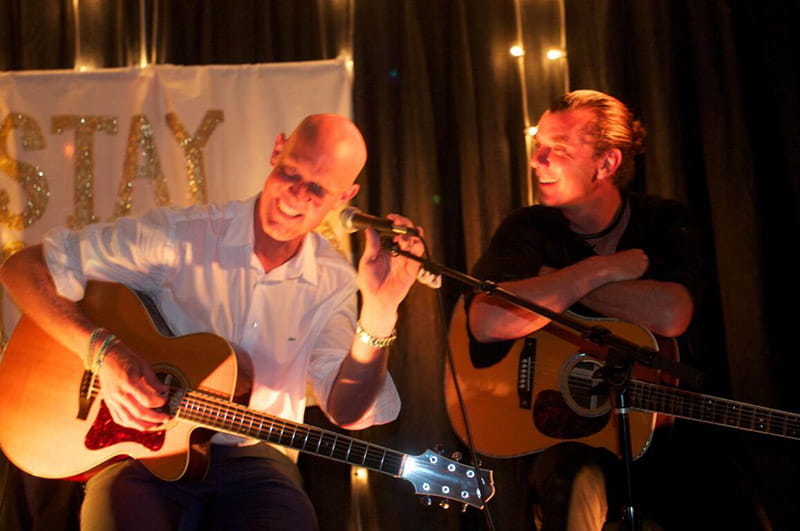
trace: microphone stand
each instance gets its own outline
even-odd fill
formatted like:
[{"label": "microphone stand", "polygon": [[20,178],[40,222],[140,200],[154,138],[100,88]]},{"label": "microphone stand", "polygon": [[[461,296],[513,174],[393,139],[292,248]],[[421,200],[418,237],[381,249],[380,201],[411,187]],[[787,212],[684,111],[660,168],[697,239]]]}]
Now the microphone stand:
[{"label": "microphone stand", "polygon": [[654,349],[634,343],[614,334],[607,328],[597,325],[590,326],[568,315],[552,311],[500,287],[494,282],[479,279],[431,261],[401,249],[393,242],[392,252],[420,263],[423,269],[433,274],[455,279],[461,283],[547,318],[560,325],[569,328],[596,345],[608,347],[605,366],[597,371],[596,375],[604,378],[612,391],[610,395],[618,421],[618,430],[624,481],[623,489],[624,511],[623,517],[630,531],[641,531],[641,521],[634,503],[632,473],[633,456],[631,451],[627,389],[634,363],[665,371],[694,387],[699,387],[703,377],[701,372],[691,367],[660,355]]}]

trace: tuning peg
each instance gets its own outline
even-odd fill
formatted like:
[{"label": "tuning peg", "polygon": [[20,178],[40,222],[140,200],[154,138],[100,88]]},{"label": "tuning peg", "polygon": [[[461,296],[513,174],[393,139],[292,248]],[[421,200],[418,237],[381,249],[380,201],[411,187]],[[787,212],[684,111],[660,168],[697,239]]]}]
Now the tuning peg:
[{"label": "tuning peg", "polygon": [[425,506],[431,506],[432,504],[432,500],[431,496],[422,496],[420,499],[420,503]]},{"label": "tuning peg", "polygon": [[444,449],[444,445],[440,443],[439,443],[434,446],[434,450],[437,454],[442,455],[444,455],[445,451]]},{"label": "tuning peg", "polygon": [[460,512],[465,514],[469,506],[467,503],[464,503],[460,505]]},{"label": "tuning peg", "polygon": [[449,501],[445,500],[441,500],[439,504],[439,507],[445,510],[449,509],[450,508],[450,504]]},{"label": "tuning peg", "polygon": [[461,462],[463,458],[463,454],[459,451],[454,451],[451,456],[452,460],[459,462]]}]

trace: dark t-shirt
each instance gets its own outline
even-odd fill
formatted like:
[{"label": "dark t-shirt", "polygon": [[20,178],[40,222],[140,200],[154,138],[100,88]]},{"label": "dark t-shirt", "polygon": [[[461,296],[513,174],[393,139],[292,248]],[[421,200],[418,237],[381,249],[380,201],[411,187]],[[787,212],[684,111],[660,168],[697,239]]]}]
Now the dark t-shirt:
[{"label": "dark t-shirt", "polygon": [[[558,209],[536,205],[516,210],[503,221],[493,236],[487,249],[473,268],[472,273],[478,279],[499,282],[524,279],[538,275],[542,264],[559,270],[596,254],[587,241],[570,230],[568,221]],[[630,193],[626,196],[630,210],[629,220],[616,251],[641,248],[649,258],[649,266],[642,278],[680,283],[686,287],[697,305],[700,297],[701,269],[699,242],[695,232],[689,228],[687,211],[681,203],[655,196]],[[470,346],[474,364],[484,366],[496,362],[509,349],[513,340],[489,344],[480,344],[471,337]],[[586,308],[576,304],[573,310],[584,316],[597,316]]]},{"label": "dark t-shirt", "polygon": [[[635,497],[646,519],[658,521],[665,529],[760,529],[756,505],[742,486],[748,483],[747,461],[729,431],[692,421],[662,429],[634,470]],[[699,237],[688,225],[688,212],[679,202],[631,193],[627,197],[631,211],[628,224],[619,242],[617,251],[638,248],[643,250],[651,261],[643,278],[681,283],[689,290],[694,302],[694,318],[690,328],[679,340],[681,359],[696,367],[710,353],[688,347],[700,336],[715,332],[700,314],[705,281]],[[521,208],[509,215],[499,227],[485,252],[473,268],[473,275],[481,279],[499,282],[522,279],[537,275],[542,265],[559,269],[577,262],[595,254],[589,244],[569,229],[568,222],[557,209],[540,206]],[[513,341],[481,344],[471,338],[470,353],[476,366],[490,366],[507,353]],[[577,304],[572,310],[586,316],[595,315]],[[619,486],[608,491],[610,496],[621,490]],[[609,498],[610,508],[616,503]]]}]

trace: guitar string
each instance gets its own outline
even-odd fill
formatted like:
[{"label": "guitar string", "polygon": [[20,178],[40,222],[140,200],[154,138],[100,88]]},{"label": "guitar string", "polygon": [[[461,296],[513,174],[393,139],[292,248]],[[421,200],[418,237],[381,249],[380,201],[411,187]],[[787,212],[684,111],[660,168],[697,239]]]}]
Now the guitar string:
[{"label": "guitar string", "polygon": [[[242,430],[258,438],[300,450],[309,451],[349,463],[360,464],[386,473],[390,467],[395,475],[399,474],[404,454],[385,448],[322,429],[294,423],[272,416],[251,411],[239,404],[231,403],[224,399],[196,392],[190,392],[185,399],[182,409],[189,414],[181,416],[188,420],[203,421],[212,427],[217,427],[224,430],[237,426],[251,426]],[[365,456],[360,460],[348,460],[348,456],[355,446]],[[340,447],[341,440],[348,443],[347,454]],[[223,416],[226,411],[235,411],[230,420]],[[270,431],[264,436],[264,423]],[[312,435],[311,446],[307,444]],[[253,427],[260,421],[259,428]],[[316,444],[317,450],[312,449]],[[243,433],[233,430],[237,434]],[[195,405],[190,406],[189,401]]]},{"label": "guitar string", "polygon": [[[720,398],[686,392],[674,387],[664,386],[654,383],[635,380],[635,384],[653,386],[651,391],[646,391],[655,396],[648,399],[645,391],[639,390],[639,394],[633,395],[643,403],[660,404],[662,408],[654,407],[655,412],[675,416],[728,427],[738,427],[751,431],[800,440],[800,414],[770,409],[763,406],[744,404]],[[562,369],[534,362],[533,379],[555,379],[557,388],[561,389]],[[582,392],[588,394],[593,384],[590,378],[571,375],[568,378],[570,391],[574,393]],[[736,419],[738,424],[732,423]]]},{"label": "guitar string", "polygon": [[[253,411],[239,404],[231,403],[227,399],[204,393],[190,391],[184,399],[183,410],[188,412],[191,417],[203,419],[213,427],[216,421],[222,430],[227,420],[220,420],[220,411],[234,409],[240,413],[241,421],[232,419],[229,424],[244,425],[250,420],[250,432],[259,434],[259,438],[263,439],[261,426],[258,430],[251,429],[254,422],[258,419],[282,427],[277,440],[270,440],[268,436],[266,440],[301,450],[309,451],[305,441],[301,447],[294,444],[294,439],[298,431],[306,434],[304,442],[311,433],[316,432],[322,440],[326,435],[333,438],[330,454],[317,453],[347,463],[354,463],[348,459],[354,443],[361,446],[365,454],[361,461],[361,465],[398,477],[406,454],[315,427],[295,423],[265,414]],[[341,439],[350,443],[346,456],[336,456],[337,445]],[[469,498],[463,498],[460,490],[451,496],[444,493],[434,494],[469,504]],[[286,427],[293,428],[290,444],[283,441]],[[370,454],[376,459],[380,453],[379,463],[367,464]],[[197,408],[188,408],[187,400],[197,403]],[[193,418],[184,417],[189,421]]]},{"label": "guitar string", "polygon": [[[273,428],[265,438],[262,430],[258,430],[259,438],[278,444],[305,451],[313,451],[307,446],[308,436],[313,434],[320,438],[314,440],[317,444],[317,455],[326,455],[321,448],[326,436],[335,440],[329,445],[331,453],[328,457],[357,465],[358,461],[348,461],[335,455],[338,440],[347,440],[352,443],[363,448],[364,456],[361,465],[370,468],[397,476],[402,466],[403,454],[393,450],[318,428],[297,424],[264,414],[252,412],[243,406],[212,395],[196,391],[189,391],[186,395],[186,399],[190,398],[201,407],[205,408],[204,412],[193,411],[181,405],[188,414],[182,418],[206,423],[210,427],[218,426],[222,430],[226,429],[219,413],[207,412],[211,408],[236,410],[243,421],[250,420],[254,423],[259,420]],[[292,428],[295,436],[300,430],[306,430],[303,447],[297,447],[293,445],[294,436],[288,443],[283,441],[287,428]],[[99,381],[94,381],[89,391],[89,395],[92,400],[98,396],[100,388]],[[271,440],[273,429],[277,428],[278,438]],[[396,470],[396,473],[388,470]]]},{"label": "guitar string", "polygon": [[[800,415],[755,405],[746,404],[727,399],[683,391],[677,388],[663,388],[659,385],[651,382],[634,381],[631,392],[640,403],[647,404],[656,412],[728,427],[738,427],[749,431],[800,440]],[[272,440],[267,436],[266,441],[309,452],[307,439],[313,432],[318,437],[316,454],[325,455],[320,448],[326,435],[335,439],[331,444],[330,458],[353,464],[359,463],[349,459],[354,444],[365,453],[361,465],[386,473],[383,466],[390,466],[399,472],[402,465],[402,453],[322,429],[288,422],[279,418],[251,411],[240,405],[212,395],[202,394],[206,399],[206,406],[237,410],[244,421],[250,420],[251,425],[257,420],[265,421],[281,429],[278,440]],[[588,393],[593,388],[592,379],[569,375],[569,389]],[[333,456],[340,438],[350,443],[346,457]],[[293,443],[298,430],[306,430],[303,447],[296,447]],[[96,379],[89,388],[90,398],[94,400],[99,392],[99,383]],[[549,376],[560,374],[560,370],[537,367],[540,373]],[[286,428],[293,428],[293,436],[288,443],[281,441]],[[200,420],[219,421],[219,415],[200,414]],[[199,391],[190,391],[187,395],[199,402]],[[262,430],[258,430],[259,438],[263,438]],[[387,464],[385,455],[392,455]],[[380,460],[375,453],[382,453]],[[374,464],[366,464],[369,458]]]},{"label": "guitar string", "polygon": [[[642,404],[649,404],[652,411],[725,426],[740,427],[752,431],[793,438],[800,438],[800,417],[796,414],[759,406],[740,403],[732,400],[694,393],[649,382],[634,381],[630,392]],[[578,376],[569,376],[569,387],[571,392],[588,394],[594,387],[591,379]]]},{"label": "guitar string", "polygon": [[[651,392],[656,398],[648,400],[643,395],[648,392],[645,388],[654,384],[640,383],[636,394],[645,402],[659,401],[663,404],[668,404],[675,410],[687,411],[687,407],[692,409],[686,418],[710,422],[725,426],[738,426],[753,431],[794,438],[798,438],[800,423],[796,414],[776,410],[759,406],[740,403],[732,400],[704,395],[699,395],[674,389],[664,390],[654,386]],[[675,393],[679,396],[669,396]],[[698,414],[691,414],[696,410]]]},{"label": "guitar string", "polygon": [[[761,406],[738,403],[731,400],[683,391],[677,388],[659,385],[655,383],[635,380],[633,384],[651,386],[649,391],[638,388],[638,394],[633,394],[641,403],[660,404],[662,408],[652,407],[656,412],[674,416],[681,416],[690,420],[696,420],[729,427],[739,427],[755,432],[800,439],[800,415],[788,412],[783,412]],[[574,395],[581,393],[587,396],[593,387],[592,378],[570,375],[568,379],[570,392]],[[534,364],[534,373],[542,377],[556,377],[559,388],[562,370],[542,365]],[[653,397],[648,398],[648,393]],[[733,422],[738,419],[738,424]]]},{"label": "guitar string", "polygon": [[[244,406],[229,401],[225,398],[201,391],[188,391],[184,396],[180,409],[186,413],[181,418],[241,435],[242,431],[231,430],[224,425],[242,426],[243,431],[249,433],[263,440],[303,451],[311,452],[350,464],[356,464],[398,477],[402,468],[405,454],[394,450],[316,427],[304,425],[250,410]],[[99,392],[99,381],[94,381],[89,391],[90,397],[95,399]],[[341,440],[349,443],[346,455],[336,454]],[[355,448],[364,453],[360,461],[349,458]],[[321,448],[326,436],[333,439],[328,443],[329,453],[324,453]],[[221,413],[227,411],[235,411],[230,420],[222,417]],[[295,444],[295,438],[299,432],[303,441],[302,445]],[[308,443],[311,435],[312,446],[316,442],[317,450],[310,449]],[[270,428],[269,433],[264,437],[264,423]],[[275,428],[279,428],[276,439],[272,435]],[[288,427],[291,431],[291,437],[286,441]],[[457,498],[451,497],[468,504],[468,499]],[[258,420],[260,422],[258,429],[253,428]],[[450,497],[440,493],[439,496]],[[238,412],[239,420],[235,419]]]},{"label": "guitar string", "polygon": [[[296,423],[258,412],[250,410],[244,406],[202,391],[187,391],[184,395],[177,414],[178,418],[239,435],[250,434],[260,439],[303,451],[310,452],[346,463],[356,464],[400,478],[400,474],[404,461],[404,453],[316,427]],[[481,507],[470,500],[471,496],[464,497],[464,485],[459,485],[449,494],[443,491],[430,494],[439,497],[449,498],[466,504]],[[97,398],[99,391],[99,382],[93,382],[88,392],[92,399]],[[350,458],[354,448],[364,453],[360,461]],[[348,443],[345,456],[339,450],[340,441]],[[330,438],[325,447],[330,450],[327,454],[320,450],[326,437]],[[483,488],[485,476],[481,470],[481,482],[476,482],[476,486]],[[425,468],[431,468],[424,459],[417,462]],[[312,444],[316,443],[317,450],[309,449],[309,437]],[[268,434],[264,437],[264,423],[270,428]],[[299,433],[302,444],[298,444],[294,441]],[[461,478],[453,475],[449,468],[450,475],[461,482]],[[476,495],[476,499],[482,503],[481,497]],[[272,436],[277,427],[277,437]],[[239,431],[232,428],[240,426]]]}]

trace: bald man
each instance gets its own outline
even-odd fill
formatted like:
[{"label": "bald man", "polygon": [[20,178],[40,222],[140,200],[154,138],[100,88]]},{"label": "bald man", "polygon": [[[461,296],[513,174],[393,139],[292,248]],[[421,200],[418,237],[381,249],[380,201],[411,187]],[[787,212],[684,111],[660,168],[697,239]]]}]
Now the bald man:
[{"label": "bald man", "polygon": [[[302,423],[306,397],[306,380],[311,382],[319,403],[332,421],[345,428],[359,429],[395,419],[401,403],[387,369],[387,346],[393,341],[397,309],[416,278],[418,263],[383,251],[377,233],[367,229],[364,252],[357,272],[324,238],[313,232],[328,213],[354,198],[359,188],[355,181],[366,161],[366,144],[353,122],[338,115],[320,114],[306,117],[289,136],[277,135],[271,157],[272,169],[260,194],[247,200],[179,209],[159,208],[139,218],[123,218],[112,224],[94,224],[79,232],[59,228],[48,232],[42,244],[24,249],[7,260],[0,271],[0,278],[21,310],[92,367],[102,382],[100,394],[117,424],[140,430],[158,428],[169,416],[157,409],[164,404],[167,389],[140,355],[85,315],[77,306],[89,279],[119,282],[151,297],[175,336],[208,331],[227,339],[250,362],[253,379],[249,407]],[[83,529],[241,529],[318,529],[312,505],[302,489],[293,453],[232,435],[218,434],[212,436],[210,468],[204,480],[161,481],[135,460],[127,460],[107,467],[88,481],[80,516]],[[417,238],[397,237],[399,247],[420,255],[423,246]],[[412,226],[410,220],[390,214],[396,224]],[[362,292],[360,314],[355,291]]]}]

